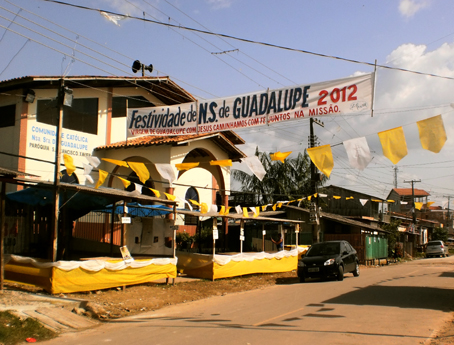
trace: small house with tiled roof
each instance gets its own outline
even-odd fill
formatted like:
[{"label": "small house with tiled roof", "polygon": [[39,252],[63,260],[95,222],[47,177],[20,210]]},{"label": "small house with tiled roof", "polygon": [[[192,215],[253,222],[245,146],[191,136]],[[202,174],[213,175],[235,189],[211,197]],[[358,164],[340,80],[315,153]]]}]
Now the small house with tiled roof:
[{"label": "small house with tiled roof", "polygon": [[404,188],[393,188],[386,199],[390,202],[388,208],[390,212],[404,213],[411,212],[413,205],[413,197],[415,202],[420,202],[424,204],[427,204],[430,194],[424,190],[420,189]]}]

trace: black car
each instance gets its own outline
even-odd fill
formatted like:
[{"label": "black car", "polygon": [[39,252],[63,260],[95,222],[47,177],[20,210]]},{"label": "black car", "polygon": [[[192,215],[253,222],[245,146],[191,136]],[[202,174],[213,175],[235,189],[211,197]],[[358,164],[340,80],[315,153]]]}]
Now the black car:
[{"label": "black car", "polygon": [[306,278],[313,277],[321,278],[336,277],[339,281],[343,280],[344,274],[352,272],[355,277],[359,276],[359,262],[356,251],[349,242],[343,240],[339,241],[330,241],[313,244],[302,258],[298,262],[298,267],[297,272],[300,282],[304,282]]}]

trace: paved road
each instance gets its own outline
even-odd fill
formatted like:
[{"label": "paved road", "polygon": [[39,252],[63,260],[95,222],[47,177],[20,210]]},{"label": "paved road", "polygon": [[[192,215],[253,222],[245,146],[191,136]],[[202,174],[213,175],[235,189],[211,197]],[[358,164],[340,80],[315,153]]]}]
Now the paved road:
[{"label": "paved road", "polygon": [[453,317],[454,305],[454,256],[447,258],[424,259],[397,265],[363,269],[357,279],[348,273],[343,282],[314,280],[303,284],[289,284],[285,281],[278,285],[265,289],[217,297],[170,307],[157,311],[118,320],[94,329],[72,334],[68,334],[43,344],[82,344],[86,345],[107,343],[118,344],[161,344],[165,345],[198,344],[324,344],[427,344],[445,322]]}]

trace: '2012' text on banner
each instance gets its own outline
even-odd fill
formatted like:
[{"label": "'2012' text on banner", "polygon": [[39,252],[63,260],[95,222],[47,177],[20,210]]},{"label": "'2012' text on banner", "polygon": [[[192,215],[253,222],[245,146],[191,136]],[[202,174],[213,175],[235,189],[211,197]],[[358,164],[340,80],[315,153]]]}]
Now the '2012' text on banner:
[{"label": "'2012' text on banner", "polygon": [[368,111],[372,108],[374,73],[358,76],[311,84],[266,91],[210,100],[179,104],[178,105],[128,109],[127,124],[127,138],[149,135],[156,135],[160,136],[175,135],[200,134],[258,126],[318,116],[349,114]]}]

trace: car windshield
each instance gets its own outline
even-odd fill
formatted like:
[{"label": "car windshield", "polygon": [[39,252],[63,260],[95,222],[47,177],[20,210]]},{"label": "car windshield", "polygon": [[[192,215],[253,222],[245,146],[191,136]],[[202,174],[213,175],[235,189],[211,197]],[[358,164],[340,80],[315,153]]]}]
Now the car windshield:
[{"label": "car windshield", "polygon": [[432,241],[428,243],[428,246],[440,245],[442,244],[441,241]]},{"label": "car windshield", "polygon": [[340,243],[323,243],[321,244],[316,244],[310,247],[309,251],[308,251],[306,256],[311,257],[315,256],[328,255],[332,255],[339,254],[340,252]]}]

